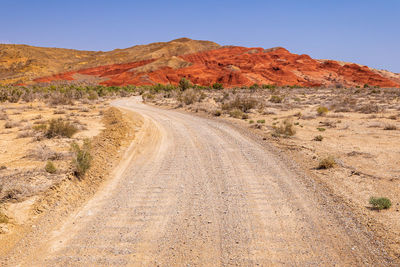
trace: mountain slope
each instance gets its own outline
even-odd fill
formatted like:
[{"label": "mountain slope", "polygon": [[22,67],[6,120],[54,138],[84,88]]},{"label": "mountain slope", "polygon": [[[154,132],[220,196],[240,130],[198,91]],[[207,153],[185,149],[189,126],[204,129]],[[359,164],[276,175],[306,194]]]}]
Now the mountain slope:
[{"label": "mountain slope", "polygon": [[25,83],[37,78],[65,72],[106,65],[136,62],[140,61],[157,59],[161,57],[170,57],[212,49],[220,47],[218,44],[207,41],[199,41],[182,38],[174,41],[154,43],[147,45],[139,45],[124,49],[117,49],[107,52],[82,51],[69,49],[49,48],[36,47],[24,45],[8,45],[0,44],[0,84]]},{"label": "mountain slope", "polygon": [[[375,70],[361,65],[330,60],[317,60],[305,55],[293,54],[281,47],[269,49],[230,46],[222,47],[215,43],[207,41],[198,41],[185,38],[181,38],[173,41],[141,45],[125,49],[118,49],[107,52],[92,52],[61,49],[55,51],[60,52],[65,50],[66,56],[52,56],[50,47],[49,53],[44,56],[45,60],[38,63],[36,57],[29,63],[34,66],[24,74],[25,68],[1,68],[5,58],[0,52],[0,79],[0,83],[41,83],[57,81],[70,81],[122,86],[130,84],[137,85],[168,84],[177,84],[182,77],[186,77],[194,83],[207,86],[217,82],[227,87],[250,85],[255,83],[264,84],[314,86],[330,86],[334,85],[351,86],[361,86],[365,84],[384,87],[400,87],[400,75],[386,71]],[[29,62],[29,55],[17,55],[15,60],[25,59]]]}]

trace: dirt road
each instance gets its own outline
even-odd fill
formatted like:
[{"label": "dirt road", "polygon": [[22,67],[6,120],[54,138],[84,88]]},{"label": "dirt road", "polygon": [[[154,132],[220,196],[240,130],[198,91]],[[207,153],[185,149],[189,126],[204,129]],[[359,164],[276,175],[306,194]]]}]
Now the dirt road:
[{"label": "dirt road", "polygon": [[46,233],[30,254],[17,260],[21,266],[116,266],[120,265],[139,266],[265,266],[278,265],[301,266],[383,266],[394,265],[387,257],[377,241],[373,240],[373,235],[364,230],[327,196],[323,196],[307,179],[289,168],[287,163],[259,141],[225,123],[168,110],[163,110],[142,104],[136,99],[116,101],[116,106],[137,112],[144,116],[143,132],[138,136],[136,147],[126,159],[116,176],[77,213],[65,219],[63,224]]}]

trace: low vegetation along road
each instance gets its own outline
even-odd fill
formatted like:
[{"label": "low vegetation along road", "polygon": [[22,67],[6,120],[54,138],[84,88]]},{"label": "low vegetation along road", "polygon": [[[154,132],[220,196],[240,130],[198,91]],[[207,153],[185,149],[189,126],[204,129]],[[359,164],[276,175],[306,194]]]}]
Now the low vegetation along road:
[{"label": "low vegetation along road", "polygon": [[227,123],[149,106],[135,98],[115,102],[115,106],[139,113],[144,117],[144,124],[129,157],[125,159],[118,173],[81,209],[39,242],[34,254],[22,259],[21,265],[32,266],[76,265],[81,266],[105,265],[158,266],[245,266],[296,265],[300,266],[365,265],[383,266],[391,264],[380,244],[373,239],[373,235],[359,226],[346,210],[333,201],[308,178],[296,172],[296,168],[261,140]]}]

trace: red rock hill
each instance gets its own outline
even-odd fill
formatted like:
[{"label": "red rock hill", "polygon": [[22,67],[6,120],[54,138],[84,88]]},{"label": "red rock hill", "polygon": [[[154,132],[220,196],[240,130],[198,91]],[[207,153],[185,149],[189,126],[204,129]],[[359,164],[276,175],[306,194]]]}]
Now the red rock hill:
[{"label": "red rock hill", "polygon": [[165,43],[159,43],[147,45],[153,49],[149,49],[145,46],[130,48],[131,53],[124,58],[124,50],[105,52],[100,55],[95,55],[90,58],[91,66],[96,62],[96,56],[103,58],[102,62],[112,62],[117,53],[119,64],[106,64],[98,66],[78,68],[74,65],[73,70],[35,79],[34,82],[39,83],[57,81],[88,81],[106,85],[150,85],[158,83],[165,84],[177,84],[182,77],[186,77],[196,84],[203,85],[210,85],[216,82],[221,83],[226,87],[230,87],[257,84],[293,85],[310,86],[328,86],[335,85],[352,86],[368,84],[373,86],[388,87],[400,87],[400,74],[380,71],[356,64],[346,63],[330,60],[319,60],[313,59],[307,55],[301,55],[293,54],[281,47],[271,49],[236,47],[221,47],[212,42],[196,41],[184,38]]}]

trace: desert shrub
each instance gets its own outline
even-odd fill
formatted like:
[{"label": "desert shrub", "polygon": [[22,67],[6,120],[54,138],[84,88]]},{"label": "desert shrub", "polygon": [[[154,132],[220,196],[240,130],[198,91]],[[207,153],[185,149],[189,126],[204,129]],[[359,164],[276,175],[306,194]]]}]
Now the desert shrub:
[{"label": "desert shrub", "polygon": [[188,89],[183,92],[179,100],[187,105],[188,105],[192,104],[196,102],[200,102],[201,98],[201,94],[200,94],[194,89]]},{"label": "desert shrub", "polygon": [[322,127],[318,127],[317,130],[321,132],[324,132],[326,129]]},{"label": "desert shrub", "polygon": [[290,120],[286,120],[278,126],[274,125],[273,128],[272,136],[275,137],[279,137],[283,135],[283,136],[287,137],[292,136],[296,134],[296,131],[293,124]]},{"label": "desert shrub", "polygon": [[357,108],[357,111],[361,113],[368,114],[374,113],[378,113],[382,110],[381,109],[378,105],[374,104],[368,104],[361,106]]},{"label": "desert shrub", "polygon": [[1,223],[5,224],[9,222],[9,218],[0,210],[0,223]]},{"label": "desert shrub", "polygon": [[275,103],[282,103],[284,99],[284,97],[282,96],[274,95],[273,94],[269,100],[270,102]]},{"label": "desert shrub", "polygon": [[219,83],[214,83],[212,86],[213,89],[219,90],[223,89],[223,84]]},{"label": "desert shrub", "polygon": [[74,173],[78,178],[82,178],[90,167],[91,166],[91,162],[92,160],[90,143],[88,139],[86,139],[83,144],[84,145],[80,146],[75,142],[71,144],[71,149],[73,153],[73,158],[72,162]]},{"label": "desert shrub", "polygon": [[98,98],[99,97],[97,92],[93,90],[90,90],[88,93],[88,99],[91,100],[97,100]]},{"label": "desert shrub", "polygon": [[51,174],[57,173],[56,172],[57,170],[54,164],[52,163],[54,162],[48,161],[47,162],[45,166],[46,173],[47,172]]},{"label": "desert shrub", "polygon": [[48,99],[48,104],[52,105],[50,106],[65,105],[72,105],[73,103],[72,99],[68,97],[65,93],[58,92],[54,92],[52,93],[51,93]]},{"label": "desert shrub", "polygon": [[313,140],[316,141],[322,141],[324,137],[322,135],[318,135],[316,136],[315,136]]},{"label": "desert shrub", "polygon": [[265,120],[263,119],[259,120],[257,120],[257,123],[265,123]]},{"label": "desert shrub", "polygon": [[254,122],[254,120],[250,120],[249,123],[249,124],[253,124]]},{"label": "desert shrub", "polygon": [[182,78],[179,82],[179,89],[180,87],[181,91],[184,91],[192,87],[193,87],[193,86],[190,80],[186,79],[187,78]]},{"label": "desert shrub", "polygon": [[219,110],[215,110],[213,114],[214,116],[218,116],[217,117],[222,115],[222,112]]},{"label": "desert shrub", "polygon": [[263,84],[262,87],[264,89],[275,89],[276,87],[276,86],[269,84]]},{"label": "desert shrub", "polygon": [[387,124],[386,126],[385,124],[384,130],[397,130],[397,127],[395,125],[391,124]]},{"label": "desert shrub", "polygon": [[21,132],[17,135],[17,138],[24,138],[33,137],[37,134],[34,131],[26,130]]},{"label": "desert shrub", "polygon": [[34,148],[29,150],[26,157],[29,158],[36,160],[44,161],[53,160],[59,160],[65,158],[66,155],[64,153],[60,152],[53,151],[51,148],[45,145],[38,145],[38,146]]},{"label": "desert shrub", "polygon": [[335,159],[331,156],[328,157],[323,159],[318,163],[317,169],[326,169],[333,168],[336,164],[336,163]]},{"label": "desert shrub", "polygon": [[374,197],[370,197],[369,202],[373,207],[375,209],[380,210],[384,209],[388,209],[390,208],[392,204],[390,200],[390,199],[383,197],[378,197],[380,198]]},{"label": "desert shrub", "polygon": [[47,125],[45,124],[37,124],[38,125],[34,125],[32,128],[33,130],[41,132],[45,132],[47,128]]},{"label": "desert shrub", "polygon": [[57,109],[59,110],[54,110],[53,114],[66,114],[66,111],[62,109]]},{"label": "desert shrub", "polygon": [[248,88],[251,90],[259,89],[260,87],[260,85],[256,83],[255,83]]},{"label": "desert shrub", "polygon": [[76,127],[68,122],[64,122],[61,118],[59,119],[53,119],[49,121],[47,129],[45,135],[47,138],[51,138],[59,136],[62,137],[66,137],[71,138],[78,130]]},{"label": "desert shrub", "polygon": [[0,116],[0,120],[7,120],[8,119],[8,115],[5,113],[1,113]]},{"label": "desert shrub", "polygon": [[241,97],[236,97],[233,101],[226,103],[222,105],[222,109],[228,110],[235,109],[241,110],[243,112],[247,112],[251,109],[256,107],[258,103],[258,101],[257,100],[253,98]]},{"label": "desert shrub", "polygon": [[368,84],[364,84],[363,88],[364,87],[365,88],[369,88],[370,86]]},{"label": "desert shrub", "polygon": [[245,120],[249,118],[249,115],[244,113],[242,115],[242,119]]},{"label": "desert shrub", "polygon": [[243,114],[244,113],[240,110],[238,109],[234,109],[229,111],[229,115],[234,118],[242,118]]},{"label": "desert shrub", "polygon": [[16,127],[20,125],[20,123],[11,121],[7,121],[4,126],[7,130],[8,129]]},{"label": "desert shrub", "polygon": [[329,111],[327,107],[323,106],[319,106],[317,109],[317,114],[320,116],[325,115]]}]

